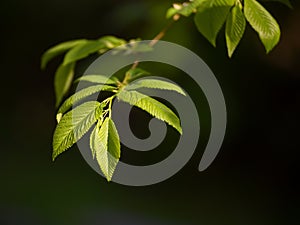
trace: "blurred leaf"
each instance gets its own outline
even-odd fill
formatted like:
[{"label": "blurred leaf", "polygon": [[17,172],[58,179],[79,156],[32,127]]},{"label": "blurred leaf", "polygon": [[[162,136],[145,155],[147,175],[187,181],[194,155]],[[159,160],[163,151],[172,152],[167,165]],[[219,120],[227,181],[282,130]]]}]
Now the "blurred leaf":
[{"label": "blurred leaf", "polygon": [[246,18],[255,31],[259,34],[260,39],[264,45],[267,53],[269,53],[278,43],[280,39],[280,28],[277,22],[276,21],[266,9],[256,1],[254,0],[245,0],[244,3],[244,13]]},{"label": "blurred leaf", "polygon": [[228,51],[228,55],[230,58],[238,45],[244,33],[246,25],[246,21],[243,13],[241,9],[241,5],[235,5],[231,10],[227,19],[226,24],[226,28],[225,32],[227,47]]},{"label": "blurred leaf", "polygon": [[133,90],[141,88],[148,88],[157,89],[174,91],[185,96],[186,95],[182,89],[181,87],[176,84],[166,81],[164,81],[156,79],[143,79],[135,82],[126,86],[125,89],[128,90]]},{"label": "blurred leaf", "polygon": [[97,120],[100,116],[102,111],[101,104],[96,101],[91,101],[83,104],[75,108],[71,111],[65,114],[62,118],[60,122],[56,127],[53,138],[53,160],[60,154],[69,148],[81,138],[91,127]]},{"label": "blurred leaf", "polygon": [[91,86],[83,89],[77,92],[64,101],[64,102],[59,109],[56,116],[57,122],[59,123],[61,118],[63,114],[69,110],[73,105],[77,103],[81,100],[93,94],[98,93],[101,91],[112,91],[116,89],[116,88],[111,86],[105,85],[94,85],[96,86]]},{"label": "blurred leaf", "polygon": [[106,118],[101,125],[95,127],[90,137],[90,145],[93,157],[95,156],[101,170],[109,182],[112,177],[120,157],[120,142],[118,133],[114,123],[110,118]]},{"label": "blurred leaf", "polygon": [[81,39],[77,40],[73,40],[61,43],[49,49],[42,55],[41,62],[41,68],[44,69],[49,61],[55,57],[78,45],[86,42],[88,41],[84,39]]},{"label": "blurred leaf", "polygon": [[156,118],[166,122],[170,125],[174,127],[180,134],[182,134],[182,130],[179,119],[173,111],[163,104],[156,100],[148,96],[143,94],[136,91],[131,91],[121,90],[123,91],[119,92],[117,96],[119,100],[123,101],[130,104],[148,112],[148,113]]},{"label": "blurred leaf", "polygon": [[63,98],[67,93],[69,90],[71,86],[74,75],[74,68],[75,64],[74,63],[70,63],[65,65],[61,64],[56,71],[54,79],[54,85],[56,97],[56,106],[57,108],[60,104]]}]

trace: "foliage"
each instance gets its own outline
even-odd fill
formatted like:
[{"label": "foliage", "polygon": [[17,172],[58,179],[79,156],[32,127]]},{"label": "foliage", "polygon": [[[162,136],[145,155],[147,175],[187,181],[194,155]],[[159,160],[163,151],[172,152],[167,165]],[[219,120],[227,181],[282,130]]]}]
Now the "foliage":
[{"label": "foliage", "polygon": [[[146,78],[136,81],[137,77],[150,75],[150,73],[138,67],[138,61],[124,74],[124,78],[121,82],[115,77],[109,78],[105,75],[93,74],[82,76],[73,82],[75,67],[78,61],[93,54],[102,54],[111,49],[116,53],[130,54],[151,51],[156,41],[163,37],[167,29],[163,29],[153,40],[150,45],[140,44],[135,40],[128,41],[112,36],[105,36],[95,40],[79,39],[61,43],[49,49],[42,55],[41,68],[45,69],[50,60],[62,54],[65,56],[55,72],[54,83],[56,98],[56,106],[59,107],[56,117],[58,123],[53,136],[53,160],[60,154],[68,149],[90,130],[90,147],[93,158],[97,160],[100,168],[107,180],[111,180],[116,167],[121,155],[121,150],[118,132],[112,118],[112,104],[115,99],[122,101],[146,111],[151,115],[167,123],[182,134],[180,120],[174,112],[162,103],[140,92],[140,88],[152,88],[176,92],[185,96],[184,92],[177,84],[152,78]],[[181,16],[188,17],[193,15],[196,27],[203,36],[214,46],[221,29],[225,24],[225,34],[228,56],[231,57],[242,39],[247,23],[257,32],[262,43],[268,53],[277,45],[280,39],[280,27],[270,13],[257,0],[195,0],[181,4],[177,3],[167,10],[166,18],[176,22]],[[73,94],[62,102],[69,92],[70,86],[82,81],[92,84]],[[101,101],[92,101],[82,102],[85,98],[101,91],[109,92],[110,96]],[[265,0],[265,2],[274,1],[280,2],[291,8],[290,0]]]}]

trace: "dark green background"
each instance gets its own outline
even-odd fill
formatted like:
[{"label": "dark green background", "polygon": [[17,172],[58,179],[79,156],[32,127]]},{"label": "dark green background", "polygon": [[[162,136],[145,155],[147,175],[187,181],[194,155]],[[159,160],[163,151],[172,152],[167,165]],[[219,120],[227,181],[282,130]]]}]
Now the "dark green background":
[{"label": "dark green background", "polygon": [[[139,37],[150,40],[165,24],[165,11],[173,1],[138,0],[134,1],[67,0],[37,1],[4,0],[0,4],[1,44],[1,145],[0,225],[7,225],[103,225],[146,225],[150,224],[195,225],[236,225],[299,224],[299,166],[300,60],[300,15],[299,4],[294,0],[295,9],[291,11],[283,5],[269,3],[265,5],[277,19],[282,29],[282,40],[271,54],[265,55],[263,47],[252,29],[248,28],[240,46],[232,59],[227,59],[223,32],[218,39],[218,47],[214,48],[197,32],[191,18],[180,20],[169,32],[163,40],[175,42],[191,49],[205,60],[214,72],[223,90],[228,109],[228,129],[222,149],[213,164],[205,171],[200,173],[197,169],[209,130],[209,119],[207,105],[201,91],[182,74],[174,72],[174,79],[181,82],[182,86],[189,90],[198,107],[204,135],[193,158],[180,172],[170,179],[154,186],[142,187],[129,187],[107,182],[90,168],[75,147],[61,156],[55,163],[51,163],[51,143],[55,122],[53,76],[58,60],[52,62],[45,73],[39,70],[39,59],[44,50],[53,45],[62,41],[78,38],[97,38],[103,35],[112,34],[127,39]],[[168,150],[164,146],[159,149],[149,158],[167,156]],[[166,68],[158,64],[152,72],[168,76]],[[136,118],[143,124],[143,114],[136,113]],[[171,145],[176,142],[178,135],[169,131],[174,137],[174,141],[170,140]],[[78,69],[83,70],[88,62],[86,61]],[[137,134],[147,136],[147,130]]]}]

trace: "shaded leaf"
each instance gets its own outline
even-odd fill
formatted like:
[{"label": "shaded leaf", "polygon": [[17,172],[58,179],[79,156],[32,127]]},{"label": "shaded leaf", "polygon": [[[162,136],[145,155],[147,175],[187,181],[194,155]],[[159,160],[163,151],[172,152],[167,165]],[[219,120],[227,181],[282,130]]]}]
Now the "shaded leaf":
[{"label": "shaded leaf", "polygon": [[231,12],[230,12],[226,22],[226,28],[225,32],[227,47],[228,53],[228,55],[230,58],[238,45],[240,41],[243,36],[246,26],[246,21],[243,13],[241,9],[241,5],[237,5],[232,8]]},{"label": "shaded leaf", "polygon": [[96,40],[98,41],[88,41],[79,45],[78,45],[70,50],[71,51],[68,51],[64,58],[63,64],[65,65],[69,63],[74,62],[78,60],[82,59],[90,55],[91,54],[96,52],[104,48],[106,48],[106,46],[102,41]]},{"label": "shaded leaf", "polygon": [[61,43],[52,47],[45,52],[42,56],[41,61],[41,68],[44,69],[49,61],[55,57],[63,53],[76,46],[77,45],[84,43],[88,41],[84,39],[80,39],[78,40],[73,40]]},{"label": "shaded leaf", "polygon": [[95,85],[83,89],[77,92],[64,101],[64,102],[59,109],[56,116],[57,122],[60,122],[60,120],[63,114],[70,109],[73,105],[77,103],[81,100],[93,94],[98,93],[101,91],[111,91],[115,90],[115,87],[110,86],[106,85]]},{"label": "shaded leaf", "polygon": [[101,104],[96,101],[91,101],[83,104],[75,108],[71,111],[65,114],[62,118],[60,122],[56,127],[53,138],[53,160],[60,154],[69,148],[81,138],[91,127],[97,120],[100,116],[102,111]]},{"label": "shaded leaf", "polygon": [[74,68],[75,64],[74,63],[70,63],[65,65],[61,64],[56,71],[54,79],[54,85],[56,97],[56,107],[58,107],[61,102],[63,98],[69,90],[71,86],[74,75]]},{"label": "shaded leaf", "polygon": [[216,45],[216,39],[219,32],[225,22],[230,9],[234,4],[234,0],[213,0],[209,1],[206,1],[199,7],[194,19],[196,26],[200,33],[215,47]]},{"label": "shaded leaf", "polygon": [[64,61],[63,63],[66,64],[82,59],[96,52],[103,53],[108,50],[117,47],[117,46],[125,44],[126,42],[125,40],[121,39],[111,36],[105,36],[103,37],[102,37],[97,40],[90,40],[77,46],[69,51],[65,56]]},{"label": "shaded leaf", "polygon": [[177,92],[185,96],[185,94],[181,87],[174,83],[168,82],[170,81],[166,81],[155,79],[141,79],[143,80],[139,80],[133,83],[131,83],[124,88],[127,90],[132,90],[142,88],[149,88],[156,89],[169,90]]},{"label": "shaded leaf", "polygon": [[117,96],[119,100],[123,101],[130,104],[148,112],[148,113],[156,118],[166,122],[170,125],[174,127],[180,134],[182,134],[182,130],[179,119],[173,111],[163,104],[156,100],[148,96],[143,94],[136,91],[131,91],[121,90],[123,91],[119,92]]},{"label": "shaded leaf", "polygon": [[96,158],[101,170],[109,182],[112,177],[120,157],[120,142],[118,133],[114,123],[110,118],[106,118],[101,126],[95,126],[95,127],[90,137],[90,145],[92,153]]},{"label": "shaded leaf", "polygon": [[254,0],[244,0],[244,13],[247,20],[253,28],[259,35],[260,39],[264,45],[267,53],[271,51],[278,43],[280,39],[280,28],[278,24],[274,18],[272,16],[261,4]]}]

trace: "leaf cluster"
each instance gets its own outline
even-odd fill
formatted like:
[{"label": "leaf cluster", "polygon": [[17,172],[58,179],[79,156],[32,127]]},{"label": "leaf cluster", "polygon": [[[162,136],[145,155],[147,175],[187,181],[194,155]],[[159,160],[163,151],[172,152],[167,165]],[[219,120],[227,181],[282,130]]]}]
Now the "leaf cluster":
[{"label": "leaf cluster", "polygon": [[[231,57],[239,44],[244,34],[247,22],[250,24],[253,29],[257,32],[260,39],[265,48],[266,52],[269,53],[279,42],[281,33],[280,28],[277,22],[267,10],[256,0],[193,0],[195,1],[186,2],[182,4],[174,4],[167,12],[166,17],[169,18],[173,17],[176,21],[180,16],[189,16],[194,14],[194,21],[197,28],[202,35],[216,48],[216,39],[221,29],[225,24],[225,34],[228,56]],[[280,2],[290,7],[292,7],[289,0],[273,0],[274,1]],[[268,1],[273,1],[271,0],[265,0]]]}]

